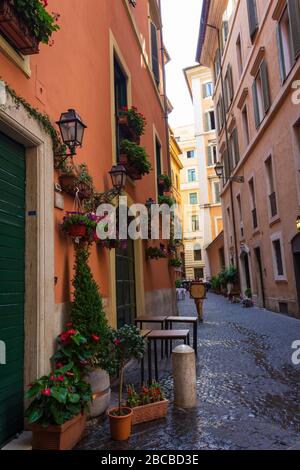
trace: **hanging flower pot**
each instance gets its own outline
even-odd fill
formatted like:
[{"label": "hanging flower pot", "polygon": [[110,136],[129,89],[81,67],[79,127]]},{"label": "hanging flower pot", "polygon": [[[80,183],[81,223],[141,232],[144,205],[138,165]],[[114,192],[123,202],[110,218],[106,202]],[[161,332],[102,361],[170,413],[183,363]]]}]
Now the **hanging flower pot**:
[{"label": "hanging flower pot", "polygon": [[151,165],[149,161],[144,147],[142,147],[133,142],[126,139],[121,142],[120,151],[120,162],[126,169],[127,173],[132,179],[137,180],[141,179],[143,175],[148,174],[151,169]]},{"label": "hanging flower pot", "polygon": [[159,187],[163,190],[164,193],[170,193],[171,188],[172,186],[172,182],[170,177],[166,174],[163,174],[158,177],[158,183]]},{"label": "hanging flower pot", "polygon": [[126,138],[140,145],[140,136],[144,134],[146,125],[146,120],[144,116],[140,113],[139,113],[135,107],[130,108],[124,107],[119,110],[118,119],[118,124],[122,127],[123,135]]},{"label": "hanging flower pot", "polygon": [[75,224],[70,226],[68,232],[70,237],[84,237],[86,234],[86,227],[85,225]]},{"label": "hanging flower pot", "polygon": [[24,6],[24,2],[7,0],[0,0],[0,31],[10,44],[20,53],[24,55],[29,55],[39,53],[39,42],[48,44],[53,32],[60,29],[56,22],[56,15],[49,14],[41,2],[32,2],[32,8]]},{"label": "hanging flower pot", "polygon": [[80,199],[88,199],[92,196],[93,192],[93,180],[91,176],[88,172],[87,166],[84,162],[79,165],[70,166],[66,168],[64,173],[59,176],[59,182],[61,187],[64,192],[73,196],[77,194]]}]

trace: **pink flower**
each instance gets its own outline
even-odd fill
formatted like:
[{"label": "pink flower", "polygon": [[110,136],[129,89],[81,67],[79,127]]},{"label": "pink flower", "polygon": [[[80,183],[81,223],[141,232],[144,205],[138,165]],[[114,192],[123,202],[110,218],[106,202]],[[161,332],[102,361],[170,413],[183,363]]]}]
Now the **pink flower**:
[{"label": "pink flower", "polygon": [[64,376],[63,375],[59,375],[58,377],[57,375],[57,380],[60,381],[64,381]]},{"label": "pink flower", "polygon": [[41,391],[41,394],[45,396],[50,396],[51,394],[51,389],[49,388],[45,388],[45,389]]},{"label": "pink flower", "polygon": [[50,377],[50,380],[54,381],[55,380],[56,380],[54,376],[52,374]]},{"label": "pink flower", "polygon": [[119,340],[118,338],[114,340],[114,344],[117,346],[119,346],[121,342],[120,339]]}]

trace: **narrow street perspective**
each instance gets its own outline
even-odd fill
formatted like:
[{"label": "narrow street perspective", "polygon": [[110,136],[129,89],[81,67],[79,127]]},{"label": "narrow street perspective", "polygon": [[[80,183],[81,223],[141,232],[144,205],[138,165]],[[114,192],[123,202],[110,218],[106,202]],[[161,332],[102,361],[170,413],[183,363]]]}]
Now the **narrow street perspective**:
[{"label": "narrow street perspective", "polygon": [[300,451],[300,0],[0,0],[0,463],[24,456],[24,465],[38,461],[39,450],[47,452],[49,465],[56,465],[61,454],[69,465],[122,465],[131,469],[143,465],[201,465],[206,458],[217,464],[263,451]]},{"label": "narrow street perspective", "polygon": [[[77,449],[152,449],[161,450],[170,449],[187,450],[191,449],[254,450],[286,450],[293,447],[300,449],[299,433],[300,429],[300,369],[293,366],[291,358],[293,353],[291,346],[296,336],[294,331],[299,331],[298,320],[258,308],[248,309],[229,303],[220,296],[210,293],[204,304],[205,320],[198,331],[197,388],[197,406],[191,410],[172,407],[166,420],[135,426],[131,439],[122,445],[112,442],[109,437],[109,428],[107,420],[91,421],[86,436],[79,445]],[[164,386],[168,399],[173,400],[173,383],[170,360],[165,360],[160,365],[160,383]],[[196,313],[194,303],[191,299],[179,302],[179,315],[188,316]],[[138,385],[140,380],[139,370],[134,363],[125,371],[129,382]]]}]

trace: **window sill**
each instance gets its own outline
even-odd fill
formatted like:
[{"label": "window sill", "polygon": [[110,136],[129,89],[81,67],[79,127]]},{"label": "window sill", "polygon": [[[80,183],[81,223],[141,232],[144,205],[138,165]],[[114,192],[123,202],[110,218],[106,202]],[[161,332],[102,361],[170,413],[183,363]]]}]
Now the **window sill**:
[{"label": "window sill", "polygon": [[287,278],[284,276],[282,277],[275,277],[274,279],[276,283],[281,284],[287,284],[288,282]]},{"label": "window sill", "polygon": [[29,78],[31,77],[30,58],[30,56],[23,56],[17,52],[15,50],[4,38],[4,37],[0,35],[0,52],[1,52],[5,55]]},{"label": "window sill", "polygon": [[279,215],[277,213],[277,215],[271,218],[270,216],[269,221],[269,226],[271,227],[277,223],[279,223],[281,220]]}]

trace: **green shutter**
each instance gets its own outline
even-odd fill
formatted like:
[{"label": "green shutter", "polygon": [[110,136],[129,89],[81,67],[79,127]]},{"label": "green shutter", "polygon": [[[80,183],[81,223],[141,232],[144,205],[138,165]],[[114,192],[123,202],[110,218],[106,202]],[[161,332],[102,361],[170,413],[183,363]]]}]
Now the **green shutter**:
[{"label": "green shutter", "polygon": [[269,85],[268,74],[267,65],[265,60],[263,60],[260,67],[260,71],[262,84],[263,92],[263,96],[264,108],[266,114],[270,107],[270,98]]},{"label": "green shutter", "polygon": [[230,93],[230,101],[232,102],[234,96],[233,79],[233,74],[231,65],[229,63],[228,70],[229,87]]},{"label": "green shutter", "polygon": [[256,81],[254,80],[252,87],[253,102],[254,112],[255,121],[256,127],[257,129],[260,125],[260,116],[259,111],[258,96],[257,92]]},{"label": "green shutter", "polygon": [[160,81],[159,70],[159,65],[158,48],[157,33],[157,29],[154,23],[151,23],[151,42],[152,62],[152,69],[155,80],[157,85],[159,85]]},{"label": "green shutter", "polygon": [[23,383],[24,367],[24,306],[25,284],[25,152],[23,147],[0,133],[0,340],[6,344],[6,365],[0,365],[0,447],[8,440],[23,429],[23,399],[24,387]]},{"label": "green shutter", "polygon": [[284,58],[284,54],[282,40],[282,38],[280,26],[278,23],[276,30],[277,42],[278,50],[278,54],[280,70],[281,83],[283,83],[285,81],[286,75],[285,63]]},{"label": "green shutter", "polygon": [[207,147],[208,162],[208,166],[212,166],[213,164],[212,151],[212,147],[210,146]]},{"label": "green shutter", "polygon": [[236,164],[238,163],[240,159],[239,146],[238,139],[238,135],[237,128],[235,128],[233,132],[233,142],[235,154]]},{"label": "green shutter", "polygon": [[257,9],[256,4],[256,0],[247,0],[248,14],[249,26],[250,36],[252,40],[253,40],[258,28]]},{"label": "green shutter", "polygon": [[295,60],[298,56],[300,52],[300,8],[299,1],[297,0],[287,0],[289,16],[291,28],[292,41],[293,51],[293,56]]}]

